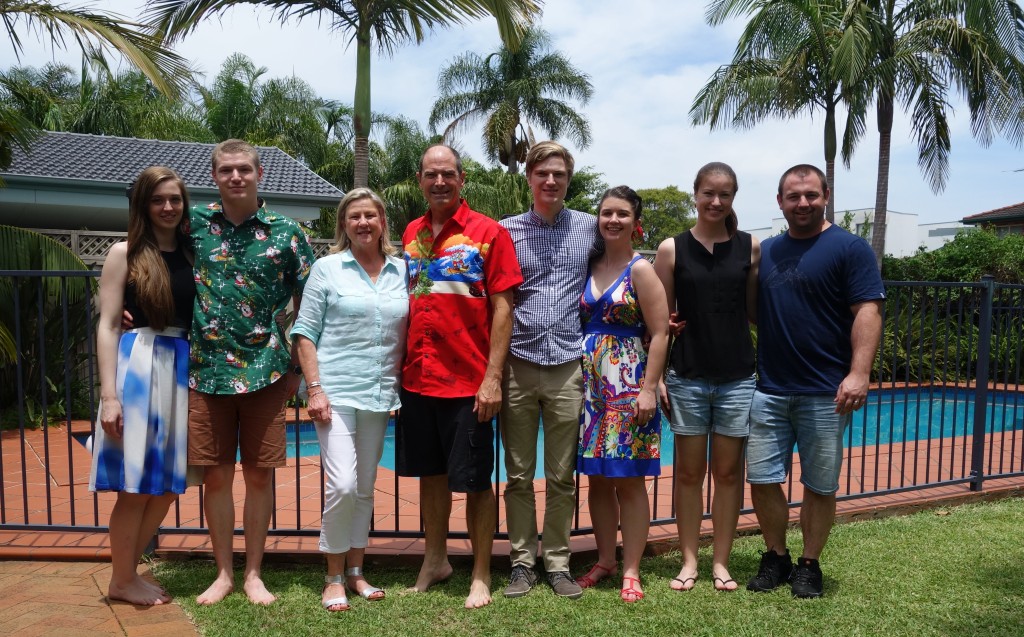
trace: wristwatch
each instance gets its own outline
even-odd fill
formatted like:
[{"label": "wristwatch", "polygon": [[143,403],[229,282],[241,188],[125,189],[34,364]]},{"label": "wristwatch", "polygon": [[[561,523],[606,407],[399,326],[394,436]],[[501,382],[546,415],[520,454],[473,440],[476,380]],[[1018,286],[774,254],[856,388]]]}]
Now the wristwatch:
[{"label": "wristwatch", "polygon": [[295,365],[291,370],[294,374],[298,376],[302,376],[304,374],[300,365]]}]

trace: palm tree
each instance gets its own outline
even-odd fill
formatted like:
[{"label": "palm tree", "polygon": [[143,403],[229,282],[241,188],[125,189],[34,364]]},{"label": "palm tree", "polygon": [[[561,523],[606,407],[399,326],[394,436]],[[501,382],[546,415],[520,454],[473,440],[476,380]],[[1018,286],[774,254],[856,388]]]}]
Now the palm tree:
[{"label": "palm tree", "polygon": [[375,44],[381,53],[391,54],[398,45],[408,42],[421,43],[429,31],[490,15],[496,18],[502,40],[512,46],[517,46],[522,33],[530,21],[540,11],[541,0],[171,0],[150,0],[148,12],[150,24],[169,41],[180,39],[195,29],[202,20],[240,4],[262,5],[273,9],[281,22],[308,17],[327,20],[332,30],[346,32],[356,44],[357,58],[354,117],[355,186],[367,186],[369,176],[369,139],[371,119],[370,86],[370,69],[371,49]]},{"label": "palm tree", "polygon": [[[794,118],[820,110],[824,112],[824,152],[828,187],[835,193],[835,160],[837,152],[837,110],[847,97],[843,95],[841,78],[834,73],[832,60],[842,34],[845,2],[841,0],[714,0],[709,6],[707,20],[715,27],[730,17],[742,14],[752,15],[738,42],[732,62],[719,68],[697,95],[689,112],[693,125],[708,124],[712,130],[725,126],[747,129],[770,117]],[[844,159],[848,141],[858,133],[850,127],[858,121],[848,119],[844,134]],[[834,221],[834,197],[830,197],[826,218]]]},{"label": "palm tree", "polygon": [[484,57],[470,51],[457,58],[441,72],[438,82],[439,97],[430,113],[429,126],[434,130],[441,122],[450,121],[443,134],[447,140],[460,128],[479,120],[484,119],[483,143],[487,157],[508,166],[508,172],[515,174],[534,140],[527,119],[544,128],[553,139],[564,132],[578,148],[586,148],[591,140],[589,122],[562,100],[573,99],[585,105],[593,94],[593,88],[587,75],[579,71],[560,53],[550,51],[550,37],[542,30],[531,28],[525,34],[517,51],[506,46]]},{"label": "palm tree", "polygon": [[906,0],[849,0],[849,24],[835,59],[837,71],[856,92],[864,96],[858,108],[851,108],[851,117],[860,121],[854,128],[863,133],[867,109],[873,99],[878,122],[879,150],[875,208],[871,244],[880,265],[884,254],[893,116],[897,103],[910,112],[911,131],[918,144],[918,164],[936,194],[944,189],[949,176],[950,130],[947,116],[951,91],[957,93],[966,103],[971,119],[971,134],[986,147],[996,134],[1002,134],[1019,146],[1024,139],[1024,14],[1016,0]]},{"label": "palm tree", "polygon": [[[92,59],[103,59],[104,53],[112,51],[120,54],[134,67],[140,70],[161,93],[176,98],[185,88],[191,76],[190,68],[185,60],[162,45],[159,39],[152,36],[140,25],[109,13],[78,9],[47,3],[12,1],[0,2],[0,19],[6,30],[16,56],[19,60],[23,47],[18,32],[22,29],[45,35],[53,47],[63,48],[66,44],[65,37],[70,33],[76,44]],[[26,118],[16,117],[10,109],[2,109],[0,113],[0,170],[9,167],[12,148],[15,144],[27,151],[33,130],[25,126]]]}]

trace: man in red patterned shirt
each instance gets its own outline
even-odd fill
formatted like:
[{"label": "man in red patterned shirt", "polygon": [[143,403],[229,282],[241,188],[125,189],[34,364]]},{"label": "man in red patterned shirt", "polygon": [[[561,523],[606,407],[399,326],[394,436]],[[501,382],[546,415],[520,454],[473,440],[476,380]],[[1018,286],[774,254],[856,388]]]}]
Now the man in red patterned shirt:
[{"label": "man in red patterned shirt", "polygon": [[496,510],[491,475],[494,465],[493,419],[500,409],[502,373],[510,342],[513,291],[523,280],[509,233],[492,219],[471,210],[461,196],[465,175],[458,152],[439,144],[426,150],[417,177],[429,207],[425,215],[409,224],[403,235],[404,254],[409,268],[409,330],[402,382],[402,407],[397,428],[398,475],[420,477],[420,500],[426,540],[424,561],[413,589],[422,592],[453,573],[446,553],[453,492],[467,493],[467,522],[474,558],[471,588],[464,606],[475,609],[490,603],[490,565]]}]

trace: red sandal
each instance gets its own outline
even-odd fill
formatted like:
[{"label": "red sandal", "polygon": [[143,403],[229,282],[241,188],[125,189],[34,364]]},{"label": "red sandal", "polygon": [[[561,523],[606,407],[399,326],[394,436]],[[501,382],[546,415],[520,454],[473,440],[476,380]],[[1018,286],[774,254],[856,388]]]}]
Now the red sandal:
[{"label": "red sandal", "polygon": [[603,566],[599,564],[595,564],[585,575],[576,578],[576,582],[580,587],[585,589],[596,586],[599,582],[608,577],[615,574],[617,570],[617,565],[610,568]]},{"label": "red sandal", "polygon": [[[642,590],[639,589],[640,583],[639,578],[628,577],[624,577],[622,587],[620,593],[620,598],[627,603],[632,603],[640,600],[644,598],[644,594]],[[632,596],[632,599],[627,598],[627,595]]]}]

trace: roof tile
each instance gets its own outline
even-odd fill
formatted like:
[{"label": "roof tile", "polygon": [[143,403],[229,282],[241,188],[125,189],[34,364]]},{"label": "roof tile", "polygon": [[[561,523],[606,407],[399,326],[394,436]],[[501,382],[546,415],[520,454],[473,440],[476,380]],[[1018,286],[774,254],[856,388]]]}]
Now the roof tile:
[{"label": "roof tile", "polygon": [[[210,173],[210,155],[215,144],[142,139],[60,132],[44,132],[32,145],[27,154],[15,145],[12,164],[5,174],[14,175],[129,183],[145,168],[151,165],[166,165],[179,173],[189,187],[216,188]],[[265,174],[260,185],[261,193],[316,196],[340,198],[344,193],[277,147],[258,147]]]}]

